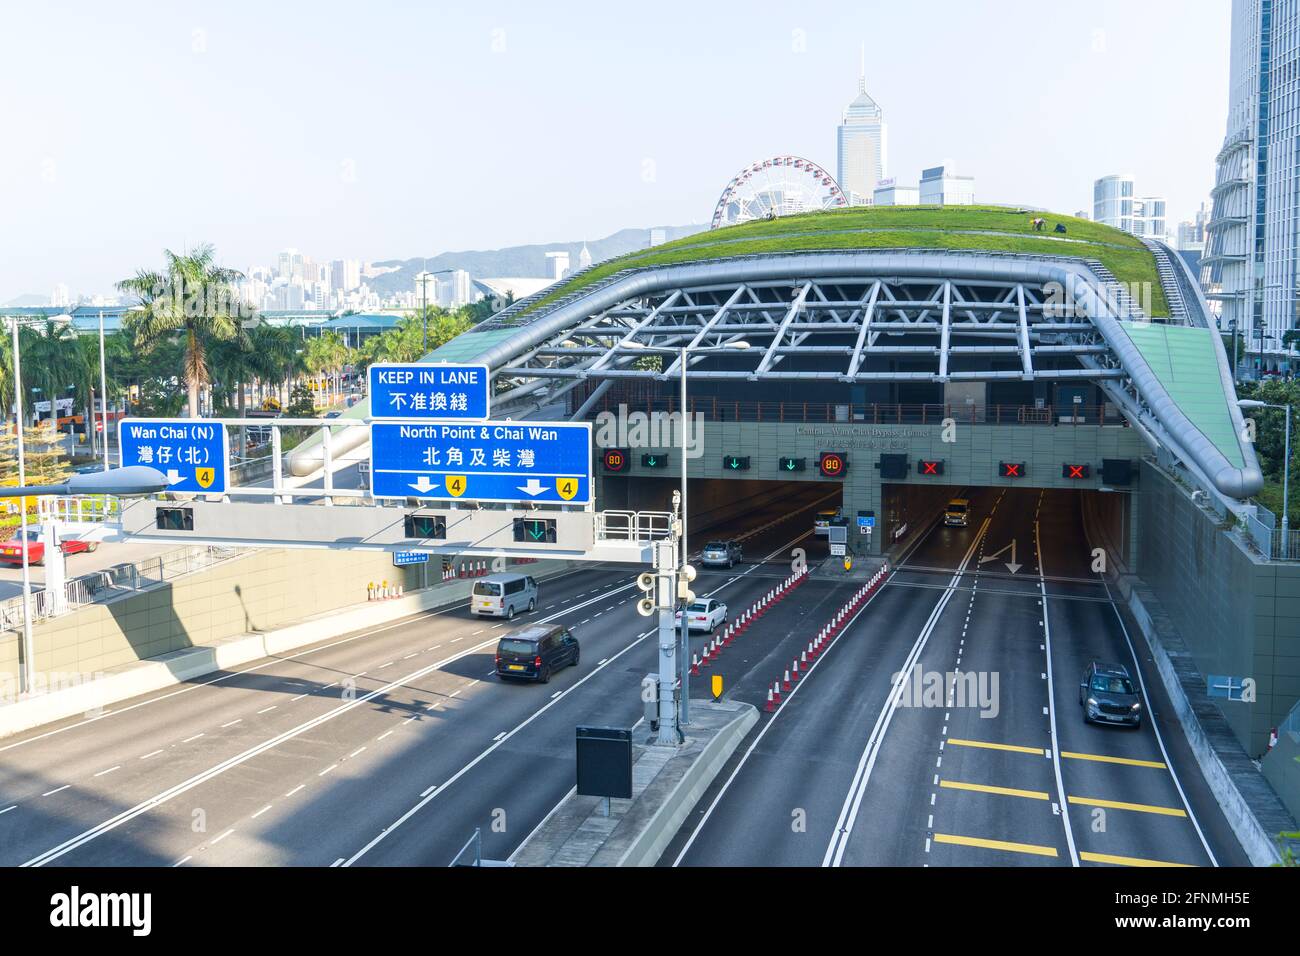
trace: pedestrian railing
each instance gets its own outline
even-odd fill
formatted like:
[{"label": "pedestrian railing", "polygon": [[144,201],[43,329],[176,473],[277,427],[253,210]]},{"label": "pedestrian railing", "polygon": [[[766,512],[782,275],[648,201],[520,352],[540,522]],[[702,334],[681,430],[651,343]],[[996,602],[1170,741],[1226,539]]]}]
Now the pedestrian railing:
[{"label": "pedestrian railing", "polygon": [[[154,558],[121,564],[67,581],[61,589],[42,589],[31,594],[31,615],[33,621],[59,616],[90,604],[102,602],[126,593],[143,591],[207,568],[243,553],[245,549],[210,546],[195,546],[167,552]],[[21,629],[23,618],[22,597],[17,597],[0,604],[0,628],[16,631]]]}]

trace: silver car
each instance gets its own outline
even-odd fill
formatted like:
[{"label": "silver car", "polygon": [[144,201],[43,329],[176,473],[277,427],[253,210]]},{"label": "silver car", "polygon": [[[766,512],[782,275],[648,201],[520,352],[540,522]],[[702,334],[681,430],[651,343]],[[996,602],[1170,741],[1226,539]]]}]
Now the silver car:
[{"label": "silver car", "polygon": [[742,550],[740,544],[734,541],[715,541],[707,544],[702,551],[701,562],[704,566],[732,568],[736,562],[742,561]]}]

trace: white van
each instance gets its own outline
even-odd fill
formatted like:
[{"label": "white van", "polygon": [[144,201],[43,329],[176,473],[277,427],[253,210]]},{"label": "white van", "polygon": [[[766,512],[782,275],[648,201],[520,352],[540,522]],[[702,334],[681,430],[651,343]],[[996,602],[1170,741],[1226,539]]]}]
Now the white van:
[{"label": "white van", "polygon": [[536,610],[538,595],[538,585],[533,577],[519,574],[503,573],[488,576],[476,581],[471,591],[470,610],[473,615],[492,616],[513,619],[517,613]]}]

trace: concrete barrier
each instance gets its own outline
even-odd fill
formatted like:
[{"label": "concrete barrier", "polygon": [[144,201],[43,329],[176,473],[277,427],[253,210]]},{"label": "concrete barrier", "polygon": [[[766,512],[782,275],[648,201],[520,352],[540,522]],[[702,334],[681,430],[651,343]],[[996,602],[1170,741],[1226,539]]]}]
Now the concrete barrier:
[{"label": "concrete barrier", "polygon": [[[325,640],[383,625],[426,612],[468,601],[473,579],[454,579],[399,598],[360,604],[347,609],[332,611],[288,626],[261,633],[244,634],[134,662],[96,675],[93,679],[0,706],[0,738],[71,717],[97,718],[110,705],[221,671],[225,671],[267,657],[295,651]],[[562,576],[583,565],[574,561],[542,562],[528,573],[541,580]]]},{"label": "concrete barrier", "polygon": [[622,867],[655,865],[700,798],[757,721],[759,712],[751,705],[734,701],[691,701],[691,721],[685,743],[677,748],[634,742],[633,798],[611,800],[608,817],[600,811],[601,799],[570,792],[516,851],[510,861],[517,866],[597,866]]}]

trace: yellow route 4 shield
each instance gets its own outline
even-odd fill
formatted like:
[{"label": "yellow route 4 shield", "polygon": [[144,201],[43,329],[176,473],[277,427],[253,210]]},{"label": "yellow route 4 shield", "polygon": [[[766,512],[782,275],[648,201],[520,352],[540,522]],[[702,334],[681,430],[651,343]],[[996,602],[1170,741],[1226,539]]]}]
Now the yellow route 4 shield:
[{"label": "yellow route 4 shield", "polygon": [[460,497],[465,493],[467,486],[467,480],[466,476],[447,475],[445,479],[445,485],[448,492],[452,497]]},{"label": "yellow route 4 shield", "polygon": [[209,488],[213,483],[215,479],[215,469],[211,467],[201,467],[196,469],[196,482],[203,488]]},{"label": "yellow route 4 shield", "polygon": [[574,498],[578,491],[579,485],[578,479],[570,477],[557,478],[556,484],[557,492],[562,499],[567,500]]}]

